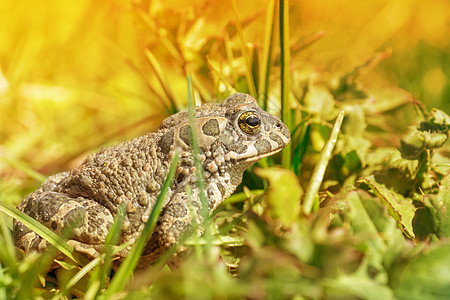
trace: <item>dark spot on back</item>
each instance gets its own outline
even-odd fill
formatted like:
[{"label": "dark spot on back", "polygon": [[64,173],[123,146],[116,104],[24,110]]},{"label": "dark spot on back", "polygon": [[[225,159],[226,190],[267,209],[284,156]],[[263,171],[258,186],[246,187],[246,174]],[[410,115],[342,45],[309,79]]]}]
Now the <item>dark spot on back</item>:
[{"label": "dark spot on back", "polygon": [[191,125],[186,125],[182,127],[181,127],[179,131],[179,137],[187,146],[191,146],[192,134],[192,130],[190,126]]},{"label": "dark spot on back", "polygon": [[163,153],[168,153],[170,150],[170,148],[174,141],[174,131],[175,130],[171,129],[163,135],[160,141],[159,145]]},{"label": "dark spot on back", "polygon": [[219,122],[215,119],[211,119],[208,121],[202,126],[202,130],[204,134],[211,136],[217,136],[219,133]]}]

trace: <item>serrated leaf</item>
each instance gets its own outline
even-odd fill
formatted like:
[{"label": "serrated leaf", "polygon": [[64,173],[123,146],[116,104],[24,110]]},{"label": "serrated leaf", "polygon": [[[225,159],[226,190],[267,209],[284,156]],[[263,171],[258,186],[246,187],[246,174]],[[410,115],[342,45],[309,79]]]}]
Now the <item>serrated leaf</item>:
[{"label": "serrated leaf", "polygon": [[302,189],[295,174],[290,170],[279,168],[255,168],[254,171],[258,176],[268,179],[269,183],[269,189],[267,195],[267,200],[271,210],[272,216],[276,219],[280,220],[284,225],[289,226],[298,218],[300,211],[300,199],[303,193]]},{"label": "serrated leaf", "polygon": [[414,205],[409,200],[404,198],[400,195],[387,188],[383,185],[376,182],[374,176],[371,176],[360,179],[367,184],[368,184],[372,191],[387,205],[389,214],[394,218],[398,225],[407,236],[411,238],[416,238],[413,230],[412,221],[414,217],[416,209]]}]

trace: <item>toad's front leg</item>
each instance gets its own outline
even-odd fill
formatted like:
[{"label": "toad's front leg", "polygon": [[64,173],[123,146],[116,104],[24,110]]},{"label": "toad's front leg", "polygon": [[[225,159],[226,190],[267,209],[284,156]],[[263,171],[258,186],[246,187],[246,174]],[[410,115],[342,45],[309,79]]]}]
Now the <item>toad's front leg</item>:
[{"label": "toad's front leg", "polygon": [[[166,251],[177,243],[178,243],[182,236],[189,228],[192,222],[194,216],[199,216],[199,210],[200,205],[197,197],[190,195],[184,191],[180,191],[175,193],[161,212],[154,230],[146,245],[140,261],[140,267],[146,266],[152,263],[162,255]],[[197,191],[193,191],[194,195],[198,194]],[[194,218],[199,221],[199,217]]]}]

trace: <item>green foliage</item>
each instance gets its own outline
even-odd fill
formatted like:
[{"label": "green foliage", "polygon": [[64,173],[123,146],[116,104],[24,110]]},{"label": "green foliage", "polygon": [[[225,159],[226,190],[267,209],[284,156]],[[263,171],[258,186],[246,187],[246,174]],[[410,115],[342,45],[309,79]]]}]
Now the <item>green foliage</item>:
[{"label": "green foliage", "polygon": [[401,278],[394,290],[398,299],[443,299],[447,298],[450,292],[450,276],[448,271],[448,267],[450,264],[450,245],[446,244],[438,247],[433,247],[423,254],[414,258],[410,262],[402,271],[399,275]]},{"label": "green foliage", "polygon": [[[41,13],[30,14],[30,20],[23,20],[36,26],[30,39],[15,44],[6,38],[0,41],[11,48],[12,58],[0,60],[1,137],[6,140],[0,147],[0,299],[58,298],[241,298],[264,299],[357,298],[358,299],[446,299],[450,293],[450,153],[448,143],[450,119],[445,110],[449,104],[441,99],[441,111],[424,98],[424,105],[413,94],[395,86],[398,83],[418,95],[430,96],[438,103],[440,98],[448,100],[448,64],[436,65],[437,58],[448,62],[448,49],[432,38],[426,47],[423,41],[416,48],[403,50],[415,58],[433,58],[429,66],[424,60],[397,60],[401,46],[378,52],[374,50],[393,44],[398,35],[392,39],[377,37],[370,30],[399,32],[403,13],[397,18],[393,11],[406,13],[407,1],[397,1],[380,9],[370,24],[360,24],[366,31],[354,32],[347,23],[336,39],[333,32],[317,31],[303,11],[312,13],[308,2],[268,1],[265,13],[261,13],[261,1],[192,3],[121,1],[100,5],[84,0],[65,24],[54,1],[55,11],[45,11],[55,23],[43,23],[42,28],[54,27],[60,36],[49,35],[53,56],[40,48],[43,38],[37,33],[40,27],[31,21]],[[236,90],[256,96],[262,108],[279,115],[291,130],[291,145],[278,156],[263,160],[246,172],[241,188],[183,240],[178,269],[170,270],[162,266],[173,253],[171,250],[158,264],[144,272],[133,271],[148,234],[151,233],[159,209],[154,209],[144,233],[119,269],[112,270],[112,255],[130,245],[116,245],[121,227],[120,213],[107,238],[103,255],[89,263],[76,256],[76,252],[60,237],[12,208],[48,174],[75,166],[86,155],[99,147],[156,128],[162,118],[195,103],[220,100]],[[11,234],[11,216],[18,219],[52,243],[56,250],[25,256],[14,248]],[[428,3],[426,9],[408,9],[414,13],[413,24],[416,24],[416,13],[426,17],[431,33],[447,37],[440,23],[447,9],[441,0],[436,8]],[[357,40],[338,55],[328,59],[331,49],[344,42],[348,46],[347,29],[352,39],[356,36],[372,37]],[[321,6],[317,20],[331,12],[334,21],[344,10],[329,11]],[[19,36],[22,26],[4,26],[15,30],[10,36]],[[78,32],[78,25],[93,18],[94,21]],[[38,70],[31,69],[35,61],[46,60]],[[394,20],[381,29],[379,20]],[[68,62],[79,67],[64,71]],[[6,73],[3,61],[12,61]],[[59,271],[50,271],[50,265],[59,265]],[[22,24],[23,13],[14,17]],[[55,257],[57,249],[66,257]],[[103,36],[102,45],[93,42]],[[27,76],[39,83],[27,82]],[[186,78],[189,81],[186,98]]]},{"label": "green foliage", "polygon": [[284,225],[288,227],[291,226],[298,217],[300,212],[300,206],[298,202],[302,195],[303,191],[295,175],[292,171],[280,168],[259,168],[253,170],[257,175],[268,180],[269,184],[269,188],[267,192],[267,201],[273,218],[279,220]]}]

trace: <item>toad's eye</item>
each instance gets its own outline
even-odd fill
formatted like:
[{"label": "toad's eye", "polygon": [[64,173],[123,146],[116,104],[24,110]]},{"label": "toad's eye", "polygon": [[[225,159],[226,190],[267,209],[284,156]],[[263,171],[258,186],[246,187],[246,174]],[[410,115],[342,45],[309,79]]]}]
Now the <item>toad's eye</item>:
[{"label": "toad's eye", "polygon": [[255,112],[251,111],[248,111],[241,114],[238,119],[238,124],[241,130],[246,133],[252,135],[254,135],[260,132],[261,126],[261,120],[259,115]]}]

